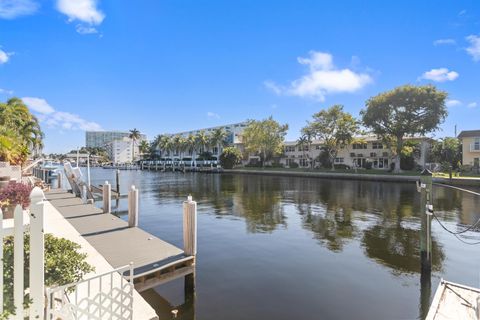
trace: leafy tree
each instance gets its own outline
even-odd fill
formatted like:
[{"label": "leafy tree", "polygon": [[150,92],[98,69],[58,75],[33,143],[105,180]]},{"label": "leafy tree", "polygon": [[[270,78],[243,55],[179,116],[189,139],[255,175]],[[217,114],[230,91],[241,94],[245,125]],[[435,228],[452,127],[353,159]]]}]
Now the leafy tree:
[{"label": "leafy tree", "polygon": [[351,143],[359,129],[358,123],[352,115],[343,111],[343,105],[334,105],[331,107],[321,111],[313,115],[313,120],[307,124],[307,126],[302,129],[303,134],[309,133],[319,139],[322,143],[324,148],[329,154],[331,166],[331,170],[335,170],[334,161],[340,149],[345,147]]},{"label": "leafy tree", "polygon": [[228,169],[232,169],[235,165],[240,163],[242,156],[241,152],[235,147],[226,147],[220,156],[220,163],[223,168]]},{"label": "leafy tree", "polygon": [[462,158],[462,146],[460,140],[456,138],[452,137],[445,137],[440,140],[433,143],[431,149],[431,156],[433,161],[441,163],[447,164],[448,169],[450,177],[452,177],[452,170],[458,168]]},{"label": "leafy tree", "polygon": [[369,99],[366,103],[366,108],[361,111],[362,119],[365,126],[369,128],[386,143],[394,147],[395,153],[395,172],[400,172],[400,160],[404,142],[404,138],[408,136],[423,135],[436,130],[443,121],[447,115],[447,110],[445,106],[445,101],[447,97],[447,92],[437,90],[433,85],[420,86],[404,85],[378,95]]},{"label": "leafy tree", "polygon": [[270,117],[261,121],[249,120],[247,125],[243,133],[243,143],[247,152],[260,155],[263,167],[265,166],[265,162],[274,156],[283,153],[283,144],[286,133],[288,129],[288,124],[282,125],[273,119],[273,117]]},{"label": "leafy tree", "polygon": [[308,136],[304,134],[297,140],[297,146],[302,150],[302,154],[304,159],[308,159],[310,163],[310,157],[305,151],[306,147],[310,153],[311,141]]},{"label": "leafy tree", "polygon": [[139,140],[141,138],[141,134],[140,131],[135,128],[131,130],[130,131],[129,137],[132,141],[132,162],[136,161],[135,160],[135,147],[137,140]]},{"label": "leafy tree", "polygon": [[[45,285],[51,287],[64,285],[80,281],[84,275],[95,270],[86,261],[87,254],[79,252],[81,246],[69,240],[55,237],[51,234],[45,234]],[[4,239],[4,251],[3,266],[4,288],[3,286],[4,299],[3,304],[4,308],[4,312],[0,317],[7,317],[15,312],[13,301],[14,244],[13,237],[8,237]],[[30,246],[29,235],[25,235],[24,243],[25,261],[24,276],[26,289],[28,287],[29,279],[29,270]],[[24,301],[29,301],[28,294]]]},{"label": "leafy tree", "polygon": [[196,141],[196,144],[199,151],[202,152],[209,151],[206,149],[208,149],[210,142],[208,135],[204,132],[206,131],[201,131],[197,133],[195,137]]},{"label": "leafy tree", "polygon": [[40,127],[38,119],[30,113],[28,108],[20,98],[11,98],[5,103],[0,103],[0,161],[7,161],[16,164],[21,164],[26,161],[28,155],[33,154],[34,156],[40,153],[43,146],[43,139],[44,135]]}]

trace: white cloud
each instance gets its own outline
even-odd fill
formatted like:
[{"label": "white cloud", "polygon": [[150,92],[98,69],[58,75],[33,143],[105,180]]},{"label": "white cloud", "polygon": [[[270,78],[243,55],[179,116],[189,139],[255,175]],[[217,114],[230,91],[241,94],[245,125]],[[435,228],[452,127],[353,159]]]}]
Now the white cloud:
[{"label": "white cloud", "polygon": [[436,46],[443,45],[455,45],[456,43],[457,42],[453,39],[437,39],[439,40],[436,40],[432,43]]},{"label": "white cloud", "polygon": [[57,111],[51,106],[48,103],[45,99],[33,97],[24,97],[22,99],[31,110],[38,113],[38,119],[49,128],[58,128],[66,130],[78,130],[89,131],[87,130],[98,131],[103,129],[98,123],[88,121],[75,114],[67,112]]},{"label": "white cloud", "polygon": [[35,13],[39,9],[39,5],[36,1],[30,0],[0,0],[0,18],[7,19],[13,19],[20,16],[30,15]]},{"label": "white cloud", "polygon": [[8,53],[4,51],[1,48],[0,50],[0,64],[4,64],[8,62],[12,53]]},{"label": "white cloud", "polygon": [[31,110],[37,112],[41,114],[50,114],[54,112],[54,108],[49,105],[45,99],[38,98],[34,97],[23,97],[22,100]]},{"label": "white cloud", "polygon": [[474,61],[479,61],[480,59],[480,36],[475,35],[471,35],[466,38],[466,39],[470,44],[470,46],[466,49],[467,53],[471,55]]},{"label": "white cloud", "polygon": [[272,81],[265,81],[263,85],[278,95],[283,94],[305,98],[312,98],[320,101],[324,101],[326,95],[333,93],[351,93],[357,91],[372,82],[370,75],[365,73],[357,73],[349,69],[342,69],[336,68],[333,62],[333,55],[323,52],[311,51],[309,57],[301,57],[297,58],[298,63],[309,67],[308,73],[300,78],[293,81],[287,86],[282,86],[278,85]]},{"label": "white cloud", "polygon": [[105,16],[97,7],[97,0],[57,0],[57,9],[62,13],[68,16],[70,21],[78,20],[92,25],[96,25],[100,24],[103,20]]},{"label": "white cloud", "polygon": [[92,26],[99,25],[104,21],[105,15],[102,11],[97,8],[98,0],[57,0],[57,9],[62,13],[68,16],[69,22],[76,21],[82,22],[76,26],[76,31],[81,34],[90,34],[99,32]]},{"label": "white cloud", "polygon": [[453,107],[462,105],[462,102],[458,100],[452,99],[450,99],[446,101],[446,106],[449,107]]},{"label": "white cloud", "polygon": [[431,80],[437,82],[453,81],[453,80],[457,79],[459,75],[457,72],[448,70],[447,68],[439,68],[437,69],[431,69],[431,70],[424,73],[420,78],[421,79]]},{"label": "white cloud", "polygon": [[0,94],[13,95],[14,91],[13,90],[9,90],[1,88],[0,89]]},{"label": "white cloud", "polygon": [[98,31],[95,27],[89,26],[85,26],[80,24],[76,26],[76,31],[80,34],[94,34],[98,33]]},{"label": "white cloud", "polygon": [[477,107],[477,103],[476,102],[472,102],[468,104],[467,105],[468,108],[473,108]]},{"label": "white cloud", "polygon": [[207,117],[216,119],[220,119],[220,115],[216,113],[212,112],[207,112]]}]

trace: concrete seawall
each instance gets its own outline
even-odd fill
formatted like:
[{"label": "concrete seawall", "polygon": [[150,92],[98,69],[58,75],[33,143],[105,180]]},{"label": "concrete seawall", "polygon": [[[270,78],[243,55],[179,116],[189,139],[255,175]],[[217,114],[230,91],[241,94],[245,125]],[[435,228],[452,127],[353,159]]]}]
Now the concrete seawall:
[{"label": "concrete seawall", "polygon": [[[260,175],[275,176],[298,177],[329,179],[357,180],[370,181],[395,182],[414,182],[419,181],[419,176],[388,175],[376,174],[341,173],[331,172],[290,171],[276,170],[260,170],[238,169],[224,169],[223,173],[237,174]],[[468,186],[480,188],[480,179],[472,178],[456,178],[452,179],[436,177],[432,179],[435,183],[439,183],[457,186]]]}]

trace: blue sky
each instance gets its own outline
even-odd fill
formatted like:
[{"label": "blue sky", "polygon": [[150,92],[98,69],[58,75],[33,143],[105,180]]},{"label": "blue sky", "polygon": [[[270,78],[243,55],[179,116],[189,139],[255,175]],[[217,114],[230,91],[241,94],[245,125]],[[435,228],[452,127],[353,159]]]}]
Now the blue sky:
[{"label": "blue sky", "polygon": [[33,0],[0,0],[0,100],[4,101],[13,96],[25,98],[32,110],[40,117],[46,136],[46,152],[63,152],[84,144],[84,129],[126,130],[136,127],[151,138],[160,133],[180,131],[272,116],[279,121],[290,125],[288,139],[296,139],[301,128],[313,113],[334,104],[344,104],[346,110],[357,116],[369,97],[402,84],[434,84],[449,93],[449,116],[436,136],[453,135],[455,123],[459,130],[480,129],[480,1],[330,1],[206,1]]}]

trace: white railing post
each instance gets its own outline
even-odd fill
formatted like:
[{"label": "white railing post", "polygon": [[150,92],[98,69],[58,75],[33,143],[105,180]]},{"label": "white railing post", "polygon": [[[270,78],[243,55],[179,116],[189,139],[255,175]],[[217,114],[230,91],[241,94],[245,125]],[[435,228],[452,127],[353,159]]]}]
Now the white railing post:
[{"label": "white railing post", "polygon": [[23,319],[24,309],[23,310],[24,296],[24,236],[23,215],[23,211],[21,205],[17,205],[14,211],[14,292],[13,292],[15,312],[16,314],[14,319]]},{"label": "white railing post", "polygon": [[30,209],[30,265],[29,276],[30,298],[32,302],[30,309],[29,319],[43,319],[44,313],[44,229],[44,192],[39,188],[35,186],[30,195],[31,202]]},{"label": "white railing post", "polygon": [[87,187],[86,185],[82,185],[82,192],[81,194],[82,202],[85,203],[87,202]]},{"label": "white railing post", "polygon": [[2,288],[2,290],[0,290],[0,315],[3,311],[3,239],[4,235],[3,228],[3,213],[1,207],[0,209],[0,288]]},{"label": "white railing post", "polygon": [[111,185],[107,182],[109,181],[105,181],[105,183],[103,186],[103,212],[106,213],[110,213],[111,211]]},{"label": "white railing post", "polygon": [[191,196],[188,196],[187,201],[184,201],[183,206],[183,229],[184,251],[185,255],[190,256],[196,256],[197,250],[197,235],[196,237],[197,229],[197,202],[193,201]]},{"label": "white railing post", "polygon": [[139,203],[138,198],[139,200],[138,194],[139,196],[138,189],[137,190],[133,184],[128,194],[128,226],[131,227],[136,227],[139,225],[138,224]]}]

